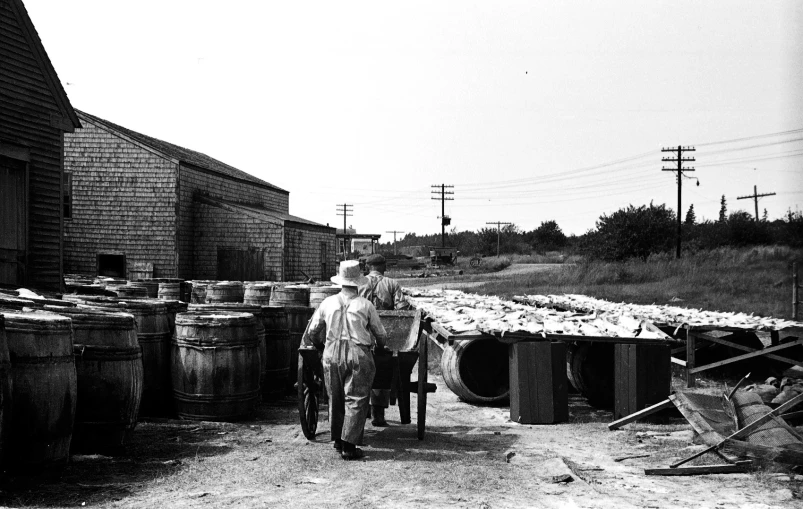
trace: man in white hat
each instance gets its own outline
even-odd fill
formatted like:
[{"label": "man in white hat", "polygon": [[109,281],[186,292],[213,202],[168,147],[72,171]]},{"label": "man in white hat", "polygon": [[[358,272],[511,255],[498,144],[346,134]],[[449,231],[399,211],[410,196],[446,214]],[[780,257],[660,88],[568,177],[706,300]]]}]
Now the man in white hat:
[{"label": "man in white hat", "polygon": [[[394,279],[384,276],[386,268],[386,259],[380,254],[372,254],[366,260],[366,265],[369,270],[366,283],[361,285],[359,289],[359,295],[366,298],[373,303],[377,310],[396,310],[405,309],[409,306],[402,293],[400,284]],[[385,409],[389,407],[390,397],[390,390],[382,389],[373,389],[370,400],[372,420],[372,426],[383,427],[388,426],[385,416]]]},{"label": "man in white hat", "polygon": [[343,459],[350,460],[362,457],[364,452],[356,446],[362,439],[375,371],[375,366],[371,350],[377,341],[382,345],[387,335],[374,306],[370,301],[358,296],[358,288],[367,279],[362,275],[358,260],[348,260],[340,263],[338,275],[331,278],[333,282],[342,286],[341,292],[325,299],[314,313],[302,338],[302,344],[321,343],[320,335],[325,329],[325,343],[323,357],[324,375],[329,397],[329,406],[331,433],[335,449],[341,452]]}]

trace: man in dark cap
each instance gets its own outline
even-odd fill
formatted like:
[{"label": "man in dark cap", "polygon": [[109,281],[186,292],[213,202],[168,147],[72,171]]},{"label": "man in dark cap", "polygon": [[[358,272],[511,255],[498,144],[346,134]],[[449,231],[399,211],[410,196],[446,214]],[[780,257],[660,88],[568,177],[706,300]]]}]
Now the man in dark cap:
[{"label": "man in dark cap", "polygon": [[[367,283],[359,285],[359,295],[374,304],[377,310],[396,310],[408,308],[409,306],[402,293],[401,287],[397,281],[384,275],[386,268],[386,259],[380,254],[372,254],[366,260],[366,265],[369,271]],[[371,407],[372,425],[381,427],[389,425],[385,419],[385,409],[389,407],[390,391],[382,389],[372,389],[370,401]]]}]

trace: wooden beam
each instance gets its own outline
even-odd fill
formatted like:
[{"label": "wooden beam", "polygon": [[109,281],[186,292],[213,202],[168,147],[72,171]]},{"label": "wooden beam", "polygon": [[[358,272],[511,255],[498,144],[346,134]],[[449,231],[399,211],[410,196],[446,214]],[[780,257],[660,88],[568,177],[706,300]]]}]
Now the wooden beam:
[{"label": "wooden beam", "polygon": [[670,361],[675,364],[679,365],[683,367],[686,367],[687,365],[686,361],[679,359],[678,359],[674,357],[670,357]]},{"label": "wooden beam", "polygon": [[[695,367],[690,367],[689,372],[696,373],[722,366],[743,360],[766,355],[766,354],[792,347],[792,346],[803,345],[803,339],[798,340],[793,342],[771,347],[745,354],[737,356],[703,366]],[[798,364],[796,360],[794,364]]]},{"label": "wooden beam", "polygon": [[638,420],[664,409],[669,408],[674,406],[670,399],[665,400],[646,408],[615,421],[608,424],[609,430],[616,430],[627,424]]},{"label": "wooden beam", "polygon": [[740,461],[733,464],[710,465],[676,468],[667,468],[645,469],[645,475],[656,476],[676,476],[699,475],[726,473],[742,473],[747,472],[752,461]]},{"label": "wooden beam", "polygon": [[[718,338],[705,333],[698,336],[708,341],[750,353],[753,352],[766,352],[766,349],[756,349],[729,341],[722,338]],[[803,367],[803,362],[772,354],[764,355],[768,358],[791,364],[794,364]],[[774,346],[778,346],[777,342]],[[787,346],[785,344],[780,346]]]}]

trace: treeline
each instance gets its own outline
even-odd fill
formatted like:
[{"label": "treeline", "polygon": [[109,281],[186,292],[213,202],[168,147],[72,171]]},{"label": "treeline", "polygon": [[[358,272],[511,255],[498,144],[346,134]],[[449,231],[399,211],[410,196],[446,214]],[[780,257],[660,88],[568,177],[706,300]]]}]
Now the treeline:
[{"label": "treeline", "polygon": [[[630,205],[610,214],[604,214],[596,221],[596,227],[581,235],[565,235],[555,220],[543,221],[539,227],[531,231],[522,231],[515,223],[502,228],[497,238],[497,228],[483,228],[477,231],[458,232],[455,228],[447,234],[446,244],[459,250],[463,256],[478,255],[496,255],[498,239],[501,254],[528,254],[555,251],[585,255],[590,258],[613,261],[634,258],[646,259],[652,254],[674,251],[676,243],[677,218],[675,211],[662,204],[637,206]],[[786,245],[792,247],[803,247],[803,214],[789,210],[783,218],[769,221],[766,214],[758,221],[750,214],[741,210],[728,214],[724,195],[718,220],[698,222],[692,205],[686,214],[682,226],[682,244],[684,253],[730,246],[739,247],[758,245]],[[413,256],[426,255],[428,246],[441,246],[440,234],[420,235],[409,233],[397,241],[397,248]],[[380,251],[393,253],[393,242],[380,244]]]}]

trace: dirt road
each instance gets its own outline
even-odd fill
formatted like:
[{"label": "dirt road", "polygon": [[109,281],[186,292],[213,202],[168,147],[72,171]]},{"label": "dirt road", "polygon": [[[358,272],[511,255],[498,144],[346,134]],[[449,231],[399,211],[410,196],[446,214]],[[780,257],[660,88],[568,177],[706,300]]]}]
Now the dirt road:
[{"label": "dirt road", "polygon": [[[328,421],[321,422],[318,439],[310,443],[300,433],[293,398],[260,407],[258,419],[238,424],[186,423],[141,423],[126,458],[76,457],[59,480],[8,478],[3,481],[0,504],[11,506],[118,507],[259,507],[520,508],[524,507],[655,508],[723,507],[734,508],[800,507],[803,483],[787,474],[734,474],[693,477],[645,477],[643,468],[667,466],[672,459],[693,453],[701,447],[692,445],[690,429],[680,418],[666,425],[632,425],[625,431],[609,432],[604,424],[613,419],[610,413],[589,408],[579,396],[571,397],[570,423],[548,426],[528,426],[509,422],[508,408],[479,407],[463,403],[435,376],[439,390],[429,398],[426,440],[418,442],[415,431],[415,400],[413,396],[413,425],[400,426],[396,407],[389,409],[390,428],[366,427],[364,460],[353,462],[342,461],[328,442]],[[553,483],[553,476],[572,475],[573,483]],[[722,463],[716,456],[702,458],[701,463]],[[615,461],[623,456],[648,456]]]},{"label": "dirt road", "polygon": [[487,282],[497,280],[512,279],[534,273],[558,270],[566,265],[562,264],[513,264],[508,267],[498,272],[475,275],[453,276],[422,279],[406,279],[400,278],[399,280],[402,285],[409,285],[413,284],[417,287],[428,289],[468,289],[480,286]]}]

